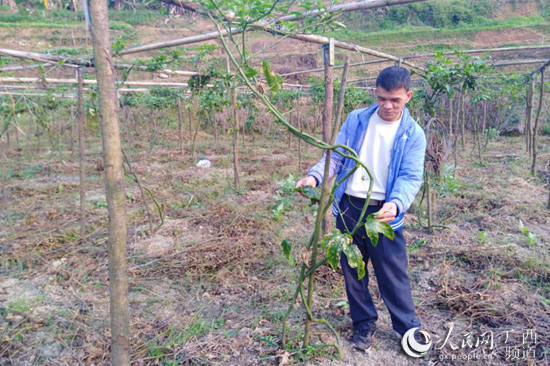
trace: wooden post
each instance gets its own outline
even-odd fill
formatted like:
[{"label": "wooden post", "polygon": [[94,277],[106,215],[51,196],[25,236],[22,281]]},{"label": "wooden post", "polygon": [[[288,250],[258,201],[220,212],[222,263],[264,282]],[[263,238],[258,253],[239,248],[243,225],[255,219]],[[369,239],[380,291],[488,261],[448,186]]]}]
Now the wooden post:
[{"label": "wooden post", "polygon": [[[334,46],[332,42],[329,42],[329,44],[323,47],[323,56],[325,71],[324,79],[325,83],[325,92],[324,107],[322,119],[322,131],[323,141],[330,144],[332,139],[332,130],[333,104],[334,94],[333,90],[334,82],[333,77],[334,55]],[[324,236],[332,229],[332,217],[331,210],[329,210],[323,220],[322,231]],[[325,205],[325,203],[321,202],[321,207]],[[329,185],[328,189],[333,188]]]},{"label": "wooden post", "polygon": [[[238,131],[239,125],[238,120],[237,97],[235,83],[231,87],[232,110],[233,118],[233,157],[234,179],[234,188],[238,193],[240,190],[240,186],[239,171],[238,167],[239,163],[238,156]],[[229,56],[228,54],[226,61],[227,61],[227,73],[230,74],[231,73]]]},{"label": "wooden post", "polygon": [[532,75],[530,82],[529,87],[527,91],[526,104],[526,125],[525,129],[526,145],[526,151],[528,154],[528,156],[531,156],[532,149],[531,148],[531,127],[532,115],[533,103],[534,91],[535,79]]},{"label": "wooden post", "polygon": [[74,105],[72,104],[70,105],[70,109],[71,127],[70,148],[71,153],[71,157],[74,157],[74,151],[75,145],[74,143],[76,138],[75,137],[77,131],[75,114],[74,113]]},{"label": "wooden post", "polygon": [[464,152],[466,143],[465,130],[465,111],[466,97],[466,93],[465,89],[462,93],[461,110],[462,111],[461,116],[461,135],[462,149]]},{"label": "wooden post", "polygon": [[344,63],[343,73],[342,74],[341,85],[338,98],[337,110],[336,112],[333,129],[332,130],[331,143],[334,143],[335,138],[338,130],[339,131],[343,115],[343,111],[346,85],[347,81],[347,75],[349,70],[350,64],[350,59],[348,55],[346,55]]},{"label": "wooden post", "polygon": [[544,73],[545,69],[543,68],[540,73],[541,77],[540,84],[539,103],[537,112],[534,124],[532,140],[532,153],[533,157],[532,162],[531,173],[534,177],[536,171],[537,147],[537,130],[543,104],[544,95],[545,81]]},{"label": "wooden post", "polygon": [[2,199],[4,204],[4,208],[8,223],[12,234],[15,235],[15,230],[13,224],[9,203],[7,183],[7,158],[4,152],[3,147],[3,138],[4,137],[0,136],[0,159],[2,163],[1,174],[1,189]]},{"label": "wooden post", "polygon": [[177,102],[178,122],[178,126],[179,140],[178,145],[180,149],[182,156],[184,156],[184,152],[183,133],[183,124],[181,108],[181,99],[177,97]]},{"label": "wooden post", "polygon": [[240,185],[239,172],[238,165],[239,167],[238,148],[238,118],[236,90],[234,86],[233,86],[231,91],[232,95],[232,105],[234,126],[233,131],[233,154],[234,176],[234,188],[238,193],[240,190]]},{"label": "wooden post", "polygon": [[481,131],[482,136],[486,131],[487,113],[487,105],[488,103],[486,99],[484,102],[483,100],[483,117]]},{"label": "wooden post", "polygon": [[430,179],[430,175],[429,171],[426,171],[426,178],[425,180],[426,188],[427,202],[426,200],[427,207],[427,211],[428,229],[429,233],[433,233],[434,232],[433,221],[433,210],[431,186]]},{"label": "wooden post", "polygon": [[120,135],[118,111],[118,103],[109,32],[109,18],[106,0],[86,0],[90,8],[91,30],[99,98],[99,109],[103,142],[103,153],[105,173],[106,196],[108,205],[109,229],[109,251],[108,255],[109,269],[110,308],[111,328],[111,365],[116,366],[130,366],[130,360],[128,283],[126,254],[127,250],[127,225],[125,180]]},{"label": "wooden post", "polygon": [[[323,141],[330,144],[331,134],[332,111],[333,101],[333,76],[334,54],[334,45],[330,41],[328,45],[323,47],[323,56],[325,71],[325,96],[323,118]],[[325,206],[330,198],[328,192],[332,189],[329,184],[328,173],[331,155],[331,150],[326,150],[325,177],[323,181],[321,197],[319,215],[322,214],[321,208]],[[308,283],[307,305],[310,310],[312,306],[313,289],[315,274],[314,272],[310,275]],[[332,221],[330,208],[322,219],[322,233],[329,233]],[[306,320],[304,335],[304,340],[303,344],[305,349],[309,344],[309,340],[312,320],[308,313]],[[317,262],[317,255],[318,241],[321,235],[317,234],[317,238],[315,238],[312,246],[311,267]]]},{"label": "wooden post", "polygon": [[451,141],[453,137],[453,99],[454,99],[452,95],[450,95],[448,96],[449,106],[449,137]]},{"label": "wooden post", "polygon": [[[300,116],[301,93],[301,87],[299,87],[297,93],[296,117],[297,121],[297,129],[302,130]],[[301,174],[302,158],[301,143],[301,139],[298,139],[298,174]]]},{"label": "wooden post", "polygon": [[84,115],[83,100],[83,71],[80,67],[77,71],[78,83],[78,96],[77,119],[77,127],[79,150],[79,181],[80,185],[79,189],[80,199],[80,236],[81,242],[83,242],[86,234],[86,212],[85,201],[86,203],[85,194],[85,173],[84,150],[84,139],[83,135],[85,114]]}]

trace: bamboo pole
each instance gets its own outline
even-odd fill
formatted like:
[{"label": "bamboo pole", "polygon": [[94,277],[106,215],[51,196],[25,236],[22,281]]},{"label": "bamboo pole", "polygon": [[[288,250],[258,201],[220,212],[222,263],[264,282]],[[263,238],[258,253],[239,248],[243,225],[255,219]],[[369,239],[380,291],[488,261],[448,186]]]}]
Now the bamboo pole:
[{"label": "bamboo pole", "polygon": [[[394,61],[399,62],[403,65],[406,65],[417,70],[426,71],[426,69],[407,61],[393,55],[378,51],[365,47],[341,41],[337,40],[333,40],[334,47],[342,49],[369,55]],[[254,29],[259,30],[276,35],[286,36],[286,37],[311,43],[325,45],[329,44],[330,38],[322,36],[305,34],[296,34],[285,32],[272,28],[261,25],[251,25],[250,27]]]},{"label": "bamboo pole", "polygon": [[0,56],[6,56],[24,59],[29,60],[33,60],[39,62],[53,63],[59,65],[59,62],[63,62],[63,66],[74,67],[84,66],[85,67],[89,67],[93,66],[92,61],[88,60],[82,60],[66,58],[61,56],[55,55],[42,54],[38,53],[6,49],[1,48],[0,51]]},{"label": "bamboo pole", "polygon": [[[471,54],[472,53],[487,53],[502,52],[527,50],[543,50],[550,49],[550,45],[543,45],[539,46],[530,46],[508,47],[491,48],[479,49],[474,49],[458,51],[461,53]],[[410,59],[426,57],[433,57],[437,53],[426,53],[422,54],[417,54],[401,56],[403,57],[401,58]],[[442,55],[454,55],[456,51],[451,51],[449,52],[443,52]]]},{"label": "bamboo pole", "polygon": [[[52,78],[45,78],[23,77],[0,77],[0,82],[5,83],[38,83],[42,85],[46,84],[77,84],[79,80],[71,78],[66,79]],[[188,87],[188,83],[178,82],[162,82],[140,81],[126,81],[121,85],[132,86],[145,86],[184,87],[184,88]],[[96,85],[98,80],[92,80],[88,79],[84,81],[84,85]]]},{"label": "bamboo pole", "polygon": [[425,0],[365,0],[361,1],[345,4],[331,6],[330,8],[305,12],[299,15],[295,14],[286,15],[277,19],[272,23],[278,24],[284,21],[296,21],[308,17],[339,12],[349,12],[353,11],[397,5],[402,5],[406,4],[427,1]]},{"label": "bamboo pole", "polygon": [[[122,50],[117,54],[121,55],[125,55],[148,51],[157,50],[162,48],[166,48],[179,46],[196,43],[205,42],[205,41],[217,39],[219,35],[218,31],[214,31],[198,35],[175,39],[167,41],[161,42],[150,43],[150,44],[134,47]],[[241,32],[238,28],[231,28],[231,34],[236,34]],[[221,30],[222,35],[225,36],[229,33],[225,30]]]}]

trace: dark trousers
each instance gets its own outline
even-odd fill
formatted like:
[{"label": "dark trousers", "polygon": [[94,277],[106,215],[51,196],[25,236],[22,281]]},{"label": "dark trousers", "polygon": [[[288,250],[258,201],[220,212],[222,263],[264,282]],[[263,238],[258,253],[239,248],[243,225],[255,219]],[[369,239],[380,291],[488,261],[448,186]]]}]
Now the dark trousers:
[{"label": "dark trousers", "polygon": [[[395,232],[395,237],[393,241],[380,235],[378,245],[373,247],[363,226],[353,237],[353,241],[361,251],[365,264],[370,258],[377,280],[381,296],[390,313],[393,327],[395,331],[402,335],[408,330],[414,327],[420,327],[420,322],[415,316],[415,311],[409,279],[407,272],[407,256],[404,237],[401,229]],[[370,294],[368,290],[368,273],[359,281],[356,268],[351,268],[347,262],[346,256],[342,253],[340,262],[343,270],[347,295],[353,324],[356,330],[368,329],[378,320],[378,315]],[[344,194],[340,203],[340,209],[342,214],[337,217],[336,226],[341,232],[345,232],[346,226],[350,232],[355,227],[365,200]],[[379,211],[382,206],[368,206],[366,215]]]}]

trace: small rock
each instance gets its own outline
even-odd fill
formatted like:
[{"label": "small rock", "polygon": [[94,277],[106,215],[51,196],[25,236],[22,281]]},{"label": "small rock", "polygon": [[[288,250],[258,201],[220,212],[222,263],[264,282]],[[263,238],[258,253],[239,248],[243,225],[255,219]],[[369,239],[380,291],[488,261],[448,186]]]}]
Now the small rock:
[{"label": "small rock", "polygon": [[210,168],[211,166],[211,161],[210,161],[206,159],[202,159],[204,160],[200,160],[196,165],[198,167],[206,168]]},{"label": "small rock", "polygon": [[67,261],[67,259],[66,258],[62,258],[58,260],[57,260],[53,262],[52,261],[52,266],[53,268],[57,268],[59,267]]}]

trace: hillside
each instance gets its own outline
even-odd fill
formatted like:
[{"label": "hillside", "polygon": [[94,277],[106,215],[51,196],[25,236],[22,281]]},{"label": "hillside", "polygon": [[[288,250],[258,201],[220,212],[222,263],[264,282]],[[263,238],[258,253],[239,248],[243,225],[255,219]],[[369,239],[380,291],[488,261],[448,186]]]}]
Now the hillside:
[{"label": "hillside", "polygon": [[[550,5],[540,0],[484,0],[480,1],[462,0],[449,1],[445,0],[391,7],[376,11],[360,11],[343,14],[340,19],[348,28],[326,34],[342,40],[398,55],[417,53],[512,46],[538,45],[550,43]],[[5,8],[0,13],[0,47],[22,50],[76,55],[89,53],[90,40],[85,31],[81,13],[62,10],[47,12],[36,9],[21,11],[15,16]],[[195,14],[169,17],[158,11],[140,9],[134,10],[111,11],[112,39],[121,41],[128,45],[162,41],[208,32],[213,29],[210,23]],[[264,50],[255,60],[270,59],[276,71],[282,73],[319,67],[321,63],[319,47],[287,39],[274,45],[275,37],[254,32],[249,36],[249,47],[253,53]],[[494,59],[541,58],[548,57],[548,50],[525,53],[500,53],[493,55]],[[361,62],[364,58],[352,55],[352,62]],[[380,67],[368,67],[362,71],[373,72]],[[305,81],[308,74],[292,78]],[[0,58],[6,64],[14,61],[6,58]],[[147,53],[137,56],[146,58],[151,56]],[[138,78],[151,77],[143,73]]]}]

